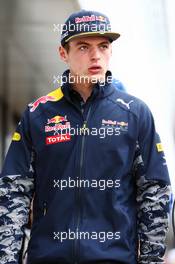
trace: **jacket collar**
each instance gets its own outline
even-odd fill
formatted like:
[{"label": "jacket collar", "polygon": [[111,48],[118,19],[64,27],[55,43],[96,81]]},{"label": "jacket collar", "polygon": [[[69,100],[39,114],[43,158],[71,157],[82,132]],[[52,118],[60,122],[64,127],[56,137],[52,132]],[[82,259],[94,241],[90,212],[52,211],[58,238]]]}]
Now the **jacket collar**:
[{"label": "jacket collar", "polygon": [[[91,96],[95,98],[103,98],[110,95],[110,94],[114,92],[115,89],[112,84],[112,73],[109,71],[106,72],[106,77],[105,82],[102,83],[98,82],[94,85],[94,88],[92,92]],[[75,92],[72,87],[70,79],[70,70],[67,70],[63,73],[62,78],[62,90],[64,94],[64,95],[67,99],[72,100],[72,93],[75,93]],[[78,93],[76,91],[77,95]]]}]

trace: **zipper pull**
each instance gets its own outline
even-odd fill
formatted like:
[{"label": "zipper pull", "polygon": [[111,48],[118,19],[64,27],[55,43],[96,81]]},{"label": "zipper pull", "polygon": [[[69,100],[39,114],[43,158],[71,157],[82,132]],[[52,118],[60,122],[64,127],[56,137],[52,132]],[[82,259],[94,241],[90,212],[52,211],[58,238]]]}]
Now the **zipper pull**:
[{"label": "zipper pull", "polygon": [[48,203],[44,202],[44,206],[43,215],[45,216],[47,212],[47,204]]},{"label": "zipper pull", "polygon": [[82,134],[85,135],[86,135],[86,131],[89,135],[89,128],[87,126],[87,121],[85,120],[81,129]]}]

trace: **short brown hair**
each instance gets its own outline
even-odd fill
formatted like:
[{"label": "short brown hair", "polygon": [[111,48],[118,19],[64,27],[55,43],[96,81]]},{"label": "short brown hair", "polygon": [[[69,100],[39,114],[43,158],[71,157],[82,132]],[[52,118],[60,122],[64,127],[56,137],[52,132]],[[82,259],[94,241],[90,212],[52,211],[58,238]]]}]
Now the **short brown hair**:
[{"label": "short brown hair", "polygon": [[63,47],[67,52],[68,53],[70,48],[69,43],[66,43]]}]

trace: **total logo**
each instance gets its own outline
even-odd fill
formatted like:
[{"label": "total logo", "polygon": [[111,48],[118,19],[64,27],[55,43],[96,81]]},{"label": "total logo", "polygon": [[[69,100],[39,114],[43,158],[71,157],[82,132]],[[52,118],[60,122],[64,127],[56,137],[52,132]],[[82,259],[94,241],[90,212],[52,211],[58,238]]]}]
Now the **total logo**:
[{"label": "total logo", "polygon": [[68,122],[67,117],[68,116],[63,116],[57,115],[47,120],[47,124],[45,127],[45,133],[54,131],[54,135],[52,136],[47,136],[46,139],[46,145],[55,144],[62,142],[69,141],[71,140],[70,133],[69,134],[70,128],[70,122]]},{"label": "total logo", "polygon": [[57,135],[48,137],[46,137],[46,145],[55,144],[62,142],[69,141],[71,140],[70,134],[61,134]]}]

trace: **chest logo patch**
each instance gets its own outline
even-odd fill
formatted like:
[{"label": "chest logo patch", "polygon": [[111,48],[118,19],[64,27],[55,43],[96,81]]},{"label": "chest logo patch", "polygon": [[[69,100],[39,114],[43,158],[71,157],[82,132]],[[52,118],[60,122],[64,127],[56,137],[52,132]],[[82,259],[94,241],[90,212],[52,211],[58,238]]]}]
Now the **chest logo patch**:
[{"label": "chest logo patch", "polygon": [[57,135],[48,137],[46,137],[46,145],[54,144],[62,142],[69,141],[71,140],[70,134],[61,134]]},{"label": "chest logo patch", "polygon": [[130,109],[130,104],[134,102],[133,100],[129,101],[130,102],[125,102],[123,99],[119,98],[118,97],[117,102],[119,102],[127,107],[127,109]]},{"label": "chest logo patch", "polygon": [[47,123],[45,127],[45,132],[48,133],[52,132],[53,133],[51,136],[47,136],[46,139],[46,145],[55,144],[62,142],[70,141],[71,140],[70,131],[70,123],[67,118],[67,116],[63,116],[57,115],[53,117],[52,117],[49,119],[47,119]]},{"label": "chest logo patch", "polygon": [[115,131],[116,132],[115,135],[121,135],[119,134],[128,132],[128,122],[123,121],[109,120],[102,119],[102,126],[104,129],[105,127],[107,131],[109,127],[111,129],[112,127]]}]

